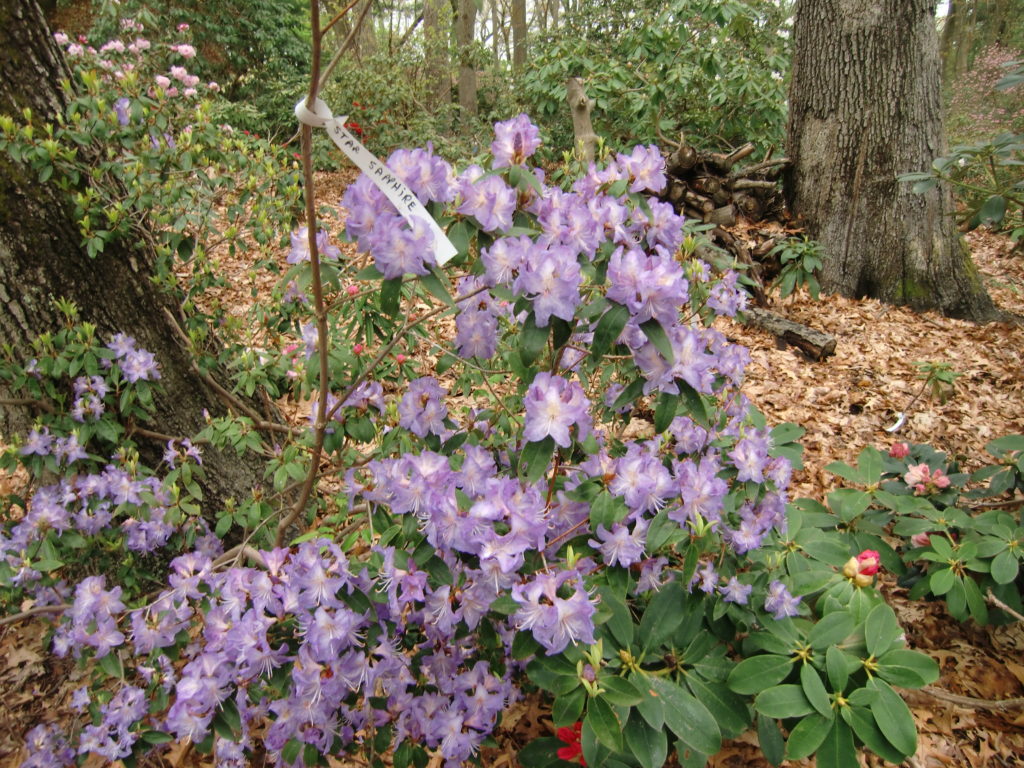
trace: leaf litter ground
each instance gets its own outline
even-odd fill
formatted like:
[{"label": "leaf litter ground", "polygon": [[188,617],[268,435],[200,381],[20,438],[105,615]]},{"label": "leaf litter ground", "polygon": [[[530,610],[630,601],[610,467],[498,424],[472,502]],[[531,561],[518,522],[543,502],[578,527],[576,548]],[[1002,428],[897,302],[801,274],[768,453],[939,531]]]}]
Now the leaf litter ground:
[{"label": "leaf litter ground", "polygon": [[[837,336],[836,356],[812,363],[798,349],[781,347],[771,334],[722,319],[718,328],[751,351],[745,392],[773,424],[789,420],[804,427],[805,469],[794,474],[793,495],[822,499],[837,481],[823,469],[833,460],[852,462],[864,445],[885,449],[894,441],[927,442],[957,458],[967,472],[985,463],[984,444],[997,437],[1024,431],[1024,326],[1008,324],[975,325],[930,313],[918,314],[874,301],[797,295],[772,307],[783,316]],[[883,577],[882,588],[898,613],[910,645],[935,657],[943,674],[930,691],[904,692],[919,729],[919,751],[903,765],[912,768],[1011,766],[1024,764],[1024,704],[991,708],[983,703],[1024,697],[1024,630],[1020,625],[980,627],[951,620],[942,603],[909,601],[893,577]],[[22,734],[39,720],[71,720],[70,694],[88,680],[73,664],[42,652],[47,626],[39,620],[0,626],[0,768],[20,764]],[[979,231],[968,236],[972,253],[994,300],[1003,310],[1024,315],[1024,258],[1011,254],[1007,239]],[[509,709],[499,733],[500,748],[488,751],[484,765],[516,767],[515,752],[533,737],[554,734],[549,717],[537,697],[529,696]],[[278,277],[254,270],[242,253],[232,257],[219,253],[219,267],[229,286],[209,295],[241,320],[256,297],[267,298]],[[953,395],[945,403],[923,397],[907,408],[922,385],[914,362],[947,362],[960,374]],[[714,768],[766,767],[753,732],[730,742],[708,764]],[[321,205],[335,207],[353,172],[318,174],[317,191]],[[153,764],[165,766],[202,766],[210,762],[187,747],[178,747]],[[404,350],[419,362],[424,376],[436,360],[436,349]],[[286,418],[303,421],[308,405],[286,401],[279,403]],[[24,486],[25,477],[0,475],[0,496]],[[884,431],[905,411],[906,422],[894,435]],[[861,755],[862,766],[881,766],[880,759]],[[453,334],[453,325],[444,323],[436,333]],[[351,245],[343,248],[347,258],[359,258]],[[364,763],[331,761],[336,765],[360,765]]]}]

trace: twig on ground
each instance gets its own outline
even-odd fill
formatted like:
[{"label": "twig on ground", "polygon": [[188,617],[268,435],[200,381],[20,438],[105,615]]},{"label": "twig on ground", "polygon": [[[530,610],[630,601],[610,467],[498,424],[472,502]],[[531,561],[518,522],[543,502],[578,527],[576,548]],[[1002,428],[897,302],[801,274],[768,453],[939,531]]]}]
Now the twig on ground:
[{"label": "twig on ground", "polygon": [[986,602],[1004,611],[1012,616],[1019,621],[1024,621],[1024,615],[1021,614],[995,596],[989,587],[986,593]]}]

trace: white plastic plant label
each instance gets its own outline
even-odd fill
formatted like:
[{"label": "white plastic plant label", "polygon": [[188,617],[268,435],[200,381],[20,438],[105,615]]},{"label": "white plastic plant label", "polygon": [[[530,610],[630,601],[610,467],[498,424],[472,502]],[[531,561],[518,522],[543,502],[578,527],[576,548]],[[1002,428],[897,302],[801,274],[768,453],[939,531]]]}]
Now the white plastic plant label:
[{"label": "white plastic plant label", "polygon": [[457,254],[457,250],[437,223],[408,186],[382,161],[374,155],[343,126],[348,116],[334,117],[325,103],[321,99],[316,100],[312,111],[306,107],[306,100],[302,99],[295,107],[295,113],[300,122],[316,127],[324,127],[331,139],[346,156],[371,179],[410,224],[417,218],[429,226],[433,235],[437,263],[441,266]]}]

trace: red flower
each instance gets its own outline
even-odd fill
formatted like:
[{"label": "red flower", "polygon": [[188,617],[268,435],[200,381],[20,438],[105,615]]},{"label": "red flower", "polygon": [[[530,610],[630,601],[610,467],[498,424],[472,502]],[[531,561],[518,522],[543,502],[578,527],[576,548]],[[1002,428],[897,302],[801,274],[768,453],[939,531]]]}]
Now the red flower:
[{"label": "red flower", "polygon": [[559,748],[556,753],[557,757],[562,760],[570,762],[577,762],[582,766],[588,766],[582,754],[581,737],[581,733],[582,723],[578,721],[571,727],[562,727],[557,730],[557,738],[567,744],[567,746]]}]

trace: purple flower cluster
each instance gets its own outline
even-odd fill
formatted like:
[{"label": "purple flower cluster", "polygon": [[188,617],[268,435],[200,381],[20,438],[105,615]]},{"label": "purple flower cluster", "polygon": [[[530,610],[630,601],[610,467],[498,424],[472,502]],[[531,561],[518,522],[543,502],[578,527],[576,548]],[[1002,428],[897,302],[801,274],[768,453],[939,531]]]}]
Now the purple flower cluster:
[{"label": "purple flower cluster", "polygon": [[534,125],[526,114],[521,114],[511,120],[496,123],[494,127],[495,139],[491,146],[491,152],[493,159],[493,167],[498,168],[522,164],[535,153],[541,143],[539,129]]},{"label": "purple flower cluster", "polygon": [[422,377],[411,381],[398,406],[399,424],[419,437],[424,438],[429,434],[442,435],[447,429],[444,423],[448,413],[444,398],[448,392],[432,377]]},{"label": "purple flower cluster", "polygon": [[156,361],[153,353],[135,346],[135,339],[122,333],[118,333],[112,339],[108,347],[115,354],[115,358],[126,380],[130,383],[135,383],[139,381],[152,381],[160,378],[159,366]]},{"label": "purple flower cluster", "polygon": [[537,375],[524,396],[525,420],[524,439],[530,442],[538,442],[550,436],[559,447],[568,448],[573,440],[570,431],[575,426],[577,438],[584,440],[592,429],[592,419],[589,412],[590,404],[579,384],[543,371]]},{"label": "purple flower cluster", "polygon": [[[291,245],[286,258],[287,263],[294,264],[310,261],[310,255],[308,227],[303,226],[290,235]],[[340,248],[329,243],[329,234],[324,230],[318,230],[316,236],[316,245],[319,258],[339,259],[341,255]]]},{"label": "purple flower cluster", "polygon": [[483,287],[479,278],[463,278],[458,284],[458,295],[476,294],[470,298],[459,302],[460,312],[456,317],[456,333],[455,344],[459,356],[467,359],[475,357],[484,360],[490,359],[496,352],[498,341],[498,318],[501,313],[490,293],[485,290],[476,292]]},{"label": "purple flower cluster", "polygon": [[[367,175],[363,174],[344,193],[341,204],[347,212],[346,233],[356,240],[360,249],[371,254],[378,270],[389,280],[407,274],[424,275],[435,262],[433,234],[425,223],[418,219],[411,224],[399,214],[397,210]],[[387,171],[408,185],[421,202],[450,202],[454,193],[451,167],[429,150],[412,150],[398,150],[389,157]]]}]

